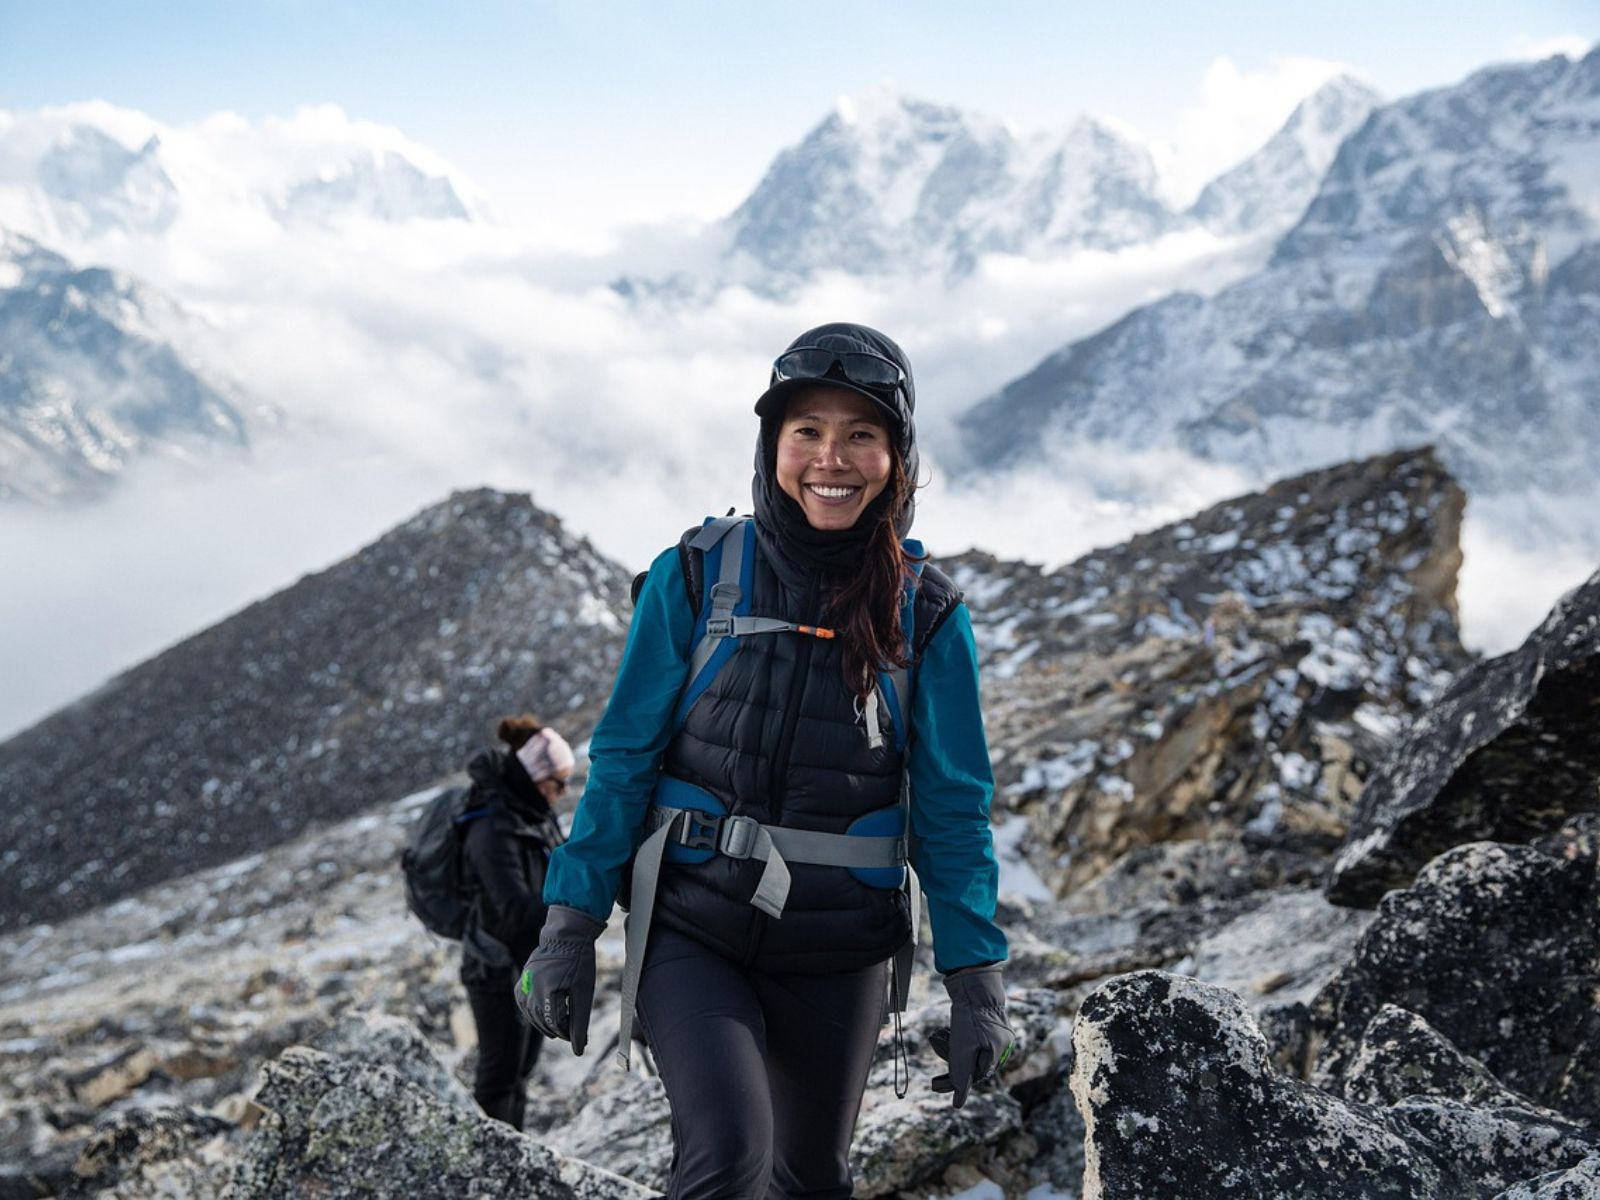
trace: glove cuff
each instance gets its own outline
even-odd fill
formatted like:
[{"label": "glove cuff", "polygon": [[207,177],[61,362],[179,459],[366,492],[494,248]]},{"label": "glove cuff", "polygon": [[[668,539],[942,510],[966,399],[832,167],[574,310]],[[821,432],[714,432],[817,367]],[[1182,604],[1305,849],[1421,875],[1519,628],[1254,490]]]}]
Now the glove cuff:
[{"label": "glove cuff", "polygon": [[952,1001],[977,1005],[981,1003],[1004,1010],[1006,994],[1001,964],[996,963],[976,967],[962,968],[945,976],[944,985]]},{"label": "glove cuff", "polygon": [[542,937],[553,939],[567,939],[589,941],[595,941],[606,927],[606,923],[583,911],[562,905],[550,905],[542,931]]}]

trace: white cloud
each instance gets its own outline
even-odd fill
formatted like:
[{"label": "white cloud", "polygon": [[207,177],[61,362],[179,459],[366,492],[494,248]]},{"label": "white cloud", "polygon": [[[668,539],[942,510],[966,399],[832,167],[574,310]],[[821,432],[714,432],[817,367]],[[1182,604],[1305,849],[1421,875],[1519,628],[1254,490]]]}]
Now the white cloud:
[{"label": "white cloud", "polygon": [[[955,287],[828,276],[781,302],[729,287],[704,306],[627,305],[605,285],[629,260],[541,256],[524,230],[450,222],[284,229],[226,179],[270,180],[287,169],[240,118],[222,115],[196,125],[266,158],[233,174],[207,167],[206,148],[173,132],[179,186],[200,197],[164,236],[103,236],[72,248],[81,259],[135,270],[215,325],[211,354],[255,394],[283,409],[293,432],[263,441],[249,466],[226,458],[189,467],[142,465],[108,502],[80,512],[0,514],[0,562],[29,562],[28,573],[0,573],[0,653],[9,686],[0,697],[0,736],[241,606],[349,553],[453,489],[486,485],[524,491],[634,570],[704,514],[747,504],[755,421],[750,409],[773,354],[801,330],[830,319],[864,320],[900,339],[917,366],[920,425],[934,482],[925,494],[917,531],[939,552],[979,545],[999,554],[1058,563],[1252,487],[1230,471],[1173,454],[1101,456],[1084,450],[1048,472],[954,490],[938,467],[950,454],[952,416],[1063,345],[1176,288],[1210,292],[1256,267],[1269,247],[1190,233],[1116,253],[1086,252],[1053,263],[993,257]],[[1509,553],[1509,542],[1479,541],[1469,553],[1462,605],[1479,645],[1524,632],[1580,567],[1578,555],[1543,574],[1517,563],[1521,589],[1502,589],[1503,574],[1478,565]],[[1282,92],[1261,92],[1232,66],[1232,83],[1216,83],[1210,112],[1266,95],[1283,108],[1325,76],[1310,67],[1278,68]],[[317,109],[299,120],[338,131],[342,114]]]},{"label": "white cloud", "polygon": [[1348,64],[1300,56],[1276,56],[1261,70],[1246,70],[1224,55],[1212,60],[1201,79],[1199,99],[1178,113],[1172,143],[1153,148],[1174,203],[1190,203],[1205,183],[1262,146],[1285,122],[1298,103],[1337,75],[1360,73]]},{"label": "white cloud", "polygon": [[1595,44],[1595,40],[1591,35],[1569,34],[1541,37],[1519,32],[1512,40],[1508,49],[1509,56],[1517,60],[1536,61],[1559,55],[1575,60],[1582,59]]}]

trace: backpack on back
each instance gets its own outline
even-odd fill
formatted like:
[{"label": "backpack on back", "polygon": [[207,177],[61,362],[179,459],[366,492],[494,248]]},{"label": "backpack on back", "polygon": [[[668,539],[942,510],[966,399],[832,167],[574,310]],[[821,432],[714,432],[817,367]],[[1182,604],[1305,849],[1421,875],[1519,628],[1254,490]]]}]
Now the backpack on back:
[{"label": "backpack on back", "polygon": [[473,896],[462,861],[462,834],[466,825],[489,812],[487,807],[469,810],[470,789],[464,787],[446,788],[425,806],[411,831],[401,857],[407,905],[429,931],[454,941],[463,936],[473,904]]}]

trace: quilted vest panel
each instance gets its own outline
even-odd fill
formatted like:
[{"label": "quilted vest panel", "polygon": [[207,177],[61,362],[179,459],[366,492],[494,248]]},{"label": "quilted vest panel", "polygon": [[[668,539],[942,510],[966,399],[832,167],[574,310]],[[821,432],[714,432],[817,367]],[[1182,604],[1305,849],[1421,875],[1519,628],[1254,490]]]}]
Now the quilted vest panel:
[{"label": "quilted vest panel", "polygon": [[[781,632],[741,638],[737,650],[691,708],[666,750],[662,770],[711,793],[732,812],[769,824],[843,834],[858,817],[899,804],[904,756],[890,733],[873,749],[844,680],[837,642]],[[749,905],[764,864],[716,856],[703,863],[666,865],[660,879],[655,920],[699,940],[736,962],[771,971],[822,972],[854,969],[887,959],[910,932],[910,918],[902,891],[868,886],[842,868],[791,863],[792,885],[782,919],[773,919]],[[814,625],[822,620],[821,596],[813,583],[806,592],[787,587],[759,556],[755,564],[752,614]],[[917,596],[914,656],[960,597],[946,576],[928,566]]]}]

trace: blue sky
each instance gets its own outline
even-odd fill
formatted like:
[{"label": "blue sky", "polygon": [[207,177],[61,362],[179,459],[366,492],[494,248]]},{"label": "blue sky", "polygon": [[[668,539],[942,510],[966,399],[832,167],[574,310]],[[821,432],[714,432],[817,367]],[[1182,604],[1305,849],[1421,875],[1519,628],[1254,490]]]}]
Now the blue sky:
[{"label": "blue sky", "polygon": [[540,218],[599,224],[645,214],[715,215],[743,197],[776,150],[802,136],[839,96],[879,84],[1011,119],[1026,129],[1062,124],[1086,109],[1121,118],[1155,138],[1178,139],[1201,115],[1207,78],[1217,90],[1219,58],[1240,77],[1232,103],[1271,105],[1295,74],[1284,63],[1295,58],[1350,64],[1390,96],[1447,83],[1488,62],[1519,56],[1555,37],[1600,38],[1600,0],[1468,0],[1436,5],[1354,0],[1305,8],[1277,3],[991,3],[980,19],[963,3],[703,2],[552,3],[289,0],[247,3],[120,0],[0,0],[0,107],[25,108],[94,98],[142,110],[167,123],[182,123],[225,108],[255,119],[310,103],[335,102],[353,116],[396,126],[454,160],[502,204]]}]

